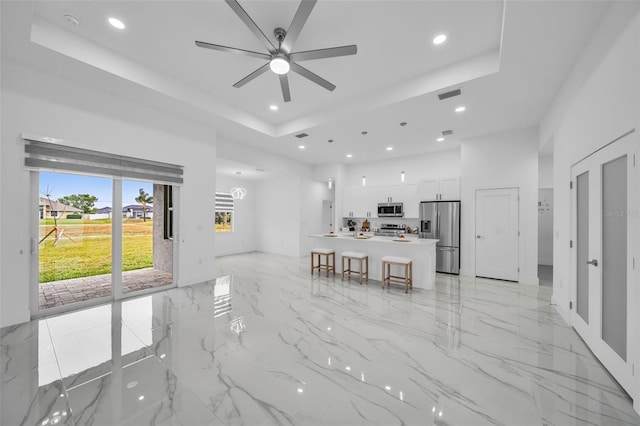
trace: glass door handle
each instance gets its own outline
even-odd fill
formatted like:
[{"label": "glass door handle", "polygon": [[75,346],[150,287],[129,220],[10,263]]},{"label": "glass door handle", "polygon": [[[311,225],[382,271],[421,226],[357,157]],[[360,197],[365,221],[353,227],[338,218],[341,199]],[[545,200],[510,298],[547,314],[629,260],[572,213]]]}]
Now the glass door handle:
[{"label": "glass door handle", "polygon": [[597,259],[594,259],[590,261],[586,261],[586,263],[592,265],[596,267],[598,266],[598,262]]}]

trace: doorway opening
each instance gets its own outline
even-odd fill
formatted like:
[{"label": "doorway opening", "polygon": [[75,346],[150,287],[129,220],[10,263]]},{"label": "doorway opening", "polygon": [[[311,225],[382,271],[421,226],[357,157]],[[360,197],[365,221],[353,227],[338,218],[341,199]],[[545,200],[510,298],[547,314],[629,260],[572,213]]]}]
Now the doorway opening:
[{"label": "doorway opening", "polygon": [[538,276],[540,285],[549,286],[553,285],[553,188],[539,189],[538,210]]},{"label": "doorway opening", "polygon": [[[142,181],[121,181],[110,178],[55,172],[41,171],[34,174],[38,184],[38,248],[37,252],[38,286],[38,311],[53,309],[67,310],[61,307],[79,303],[85,304],[99,300],[112,300],[115,294],[132,293],[154,288],[173,286],[173,248],[172,235],[167,235],[166,229],[169,218],[172,234],[172,195],[171,186]],[[164,204],[170,204],[170,210],[163,208]]]}]

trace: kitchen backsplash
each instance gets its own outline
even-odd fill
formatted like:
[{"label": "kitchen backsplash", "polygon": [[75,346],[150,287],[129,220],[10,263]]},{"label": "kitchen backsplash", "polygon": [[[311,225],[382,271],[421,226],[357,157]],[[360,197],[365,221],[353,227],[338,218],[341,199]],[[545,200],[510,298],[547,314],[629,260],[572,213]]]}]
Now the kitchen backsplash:
[{"label": "kitchen backsplash", "polygon": [[368,220],[370,224],[370,229],[375,232],[383,224],[393,224],[404,225],[408,228],[415,229],[419,227],[420,223],[419,219],[390,218],[343,218],[343,222],[342,227],[348,227],[348,222],[351,221],[356,223],[356,229],[359,230],[362,226],[363,221]]}]

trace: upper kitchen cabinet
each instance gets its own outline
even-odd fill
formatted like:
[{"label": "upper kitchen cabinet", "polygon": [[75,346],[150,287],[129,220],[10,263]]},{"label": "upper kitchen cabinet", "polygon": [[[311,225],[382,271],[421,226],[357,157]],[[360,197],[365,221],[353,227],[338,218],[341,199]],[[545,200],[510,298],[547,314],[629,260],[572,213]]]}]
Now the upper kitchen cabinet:
[{"label": "upper kitchen cabinet", "polygon": [[342,217],[358,217],[356,211],[361,203],[361,199],[362,193],[360,187],[345,187],[343,190],[342,215]]},{"label": "upper kitchen cabinet", "polygon": [[371,187],[354,186],[352,187],[344,187],[343,192],[342,217],[363,218],[371,218],[376,217],[377,211],[377,190],[375,186]]},{"label": "upper kitchen cabinet", "polygon": [[403,202],[403,185],[399,184],[394,185],[383,185],[377,187],[377,203]]},{"label": "upper kitchen cabinet", "polygon": [[370,187],[362,187],[361,190],[360,208],[356,209],[359,213],[363,213],[360,217],[370,218],[377,217],[377,211],[378,197],[377,188],[374,186]]},{"label": "upper kitchen cabinet", "polygon": [[404,184],[403,204],[404,216],[406,218],[419,218],[419,204],[421,200],[419,190],[419,184]]},{"label": "upper kitchen cabinet", "polygon": [[418,191],[419,191],[419,195],[420,201],[460,200],[460,182],[459,177],[450,177],[452,178],[429,179],[421,180]]}]

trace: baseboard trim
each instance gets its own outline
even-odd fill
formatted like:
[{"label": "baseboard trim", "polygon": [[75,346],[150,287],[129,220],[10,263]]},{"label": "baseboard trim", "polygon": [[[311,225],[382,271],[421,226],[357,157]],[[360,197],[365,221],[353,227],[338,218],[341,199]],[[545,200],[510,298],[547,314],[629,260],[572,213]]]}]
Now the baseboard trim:
[{"label": "baseboard trim", "polygon": [[525,276],[520,278],[519,282],[522,284],[537,286],[539,285],[539,280],[537,276],[536,277],[530,276]]},{"label": "baseboard trim", "polygon": [[552,294],[551,299],[551,303],[559,314],[568,325],[571,325],[569,314],[569,310],[568,312],[557,299],[555,294]]}]

